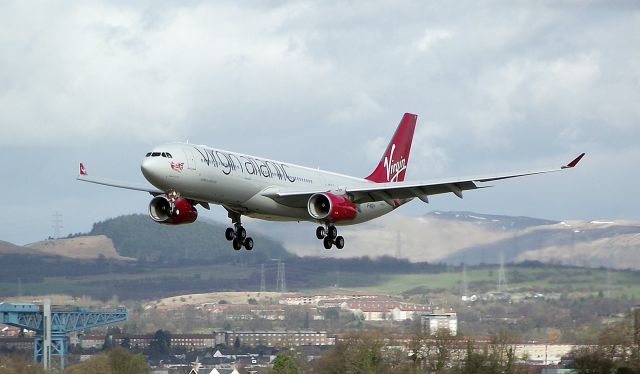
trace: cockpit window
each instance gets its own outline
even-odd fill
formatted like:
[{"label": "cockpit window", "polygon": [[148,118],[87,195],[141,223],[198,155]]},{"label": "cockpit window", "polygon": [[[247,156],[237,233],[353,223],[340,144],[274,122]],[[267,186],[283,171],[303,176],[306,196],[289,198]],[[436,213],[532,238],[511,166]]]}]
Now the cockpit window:
[{"label": "cockpit window", "polygon": [[145,157],[147,157],[151,156],[151,152],[148,152]]},{"label": "cockpit window", "polygon": [[153,157],[157,157],[161,155],[161,153],[159,152],[154,152],[150,155]]},{"label": "cockpit window", "polygon": [[162,157],[166,158],[167,157],[165,152],[163,152],[161,153]]},{"label": "cockpit window", "polygon": [[167,152],[166,154],[167,158],[172,158],[172,155],[171,154]]}]

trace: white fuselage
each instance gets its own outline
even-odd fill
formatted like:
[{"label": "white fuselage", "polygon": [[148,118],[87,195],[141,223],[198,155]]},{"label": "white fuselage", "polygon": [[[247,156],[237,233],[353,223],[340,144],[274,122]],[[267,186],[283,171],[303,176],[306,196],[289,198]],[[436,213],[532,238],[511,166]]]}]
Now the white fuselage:
[{"label": "white fuselage", "polygon": [[[172,143],[156,147],[143,161],[141,167],[143,175],[153,185],[163,191],[174,191],[191,200],[222,205],[231,210],[247,216],[270,220],[301,221],[315,221],[308,212],[306,201],[302,201],[294,206],[282,205],[266,195],[271,191],[301,191],[316,190],[320,192],[334,191],[339,194],[346,186],[370,185],[374,183],[367,180],[248,155],[184,143]],[[345,225],[364,222],[381,216],[395,209],[385,202],[357,204],[358,213],[355,219],[335,223]]]}]

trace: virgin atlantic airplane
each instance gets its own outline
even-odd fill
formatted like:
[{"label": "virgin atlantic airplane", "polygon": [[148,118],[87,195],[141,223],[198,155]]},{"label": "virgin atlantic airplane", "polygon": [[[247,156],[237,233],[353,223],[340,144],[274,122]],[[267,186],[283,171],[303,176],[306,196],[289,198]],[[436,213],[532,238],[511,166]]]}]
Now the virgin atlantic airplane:
[{"label": "virgin atlantic airplane", "polygon": [[463,191],[488,187],[484,183],[511,178],[558,171],[575,167],[585,154],[583,153],[565,166],[544,170],[471,178],[453,178],[441,180],[404,182],[417,115],[405,113],[380,162],[370,175],[364,178],[353,177],[248,155],[186,143],[171,143],[158,146],[146,155],[141,166],[142,174],[153,187],[118,182],[89,176],[82,162],[78,180],[115,187],[148,192],[154,196],[149,205],[149,215],[155,222],[173,225],[192,223],[197,219],[197,205],[210,210],[210,203],[224,206],[234,226],[226,229],[225,236],[232,243],[234,250],[252,250],[254,243],[241,224],[241,216],[277,221],[307,221],[317,223],[316,235],[328,250],[334,245],[339,249],[344,248],[344,238],[338,235],[336,226],[351,225],[368,221],[386,214],[415,198],[427,203],[430,195],[453,193],[461,199]]}]

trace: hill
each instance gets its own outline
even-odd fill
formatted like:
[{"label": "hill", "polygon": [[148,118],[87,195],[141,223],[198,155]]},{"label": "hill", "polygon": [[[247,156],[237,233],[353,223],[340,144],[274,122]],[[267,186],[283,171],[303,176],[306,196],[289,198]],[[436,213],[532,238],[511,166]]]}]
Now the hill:
[{"label": "hill", "polygon": [[42,252],[36,249],[19,246],[5,241],[0,240],[0,254],[39,254]]},{"label": "hill", "polygon": [[83,236],[65,239],[48,240],[25,245],[26,248],[34,249],[44,254],[56,255],[80,259],[94,259],[102,256],[106,258],[120,260],[132,260],[132,258],[120,256],[116,250],[111,239],[102,234],[95,236]]},{"label": "hill", "polygon": [[199,220],[191,224],[175,226],[158,224],[145,215],[137,214],[117,217],[100,222],[94,224],[92,229],[87,235],[91,236],[104,235],[112,240],[115,248],[120,256],[129,257],[147,261],[159,261],[170,262],[199,259],[206,260],[215,260],[219,262],[248,262],[265,261],[272,258],[287,258],[291,256],[282,245],[269,237],[261,234],[252,235],[256,244],[253,251],[234,251],[229,243],[224,237],[225,226],[221,224]]},{"label": "hill", "polygon": [[[410,217],[399,215],[389,215],[367,224],[343,228],[342,233],[348,242],[344,251],[321,251],[317,242],[306,230],[297,234],[290,229],[285,244],[288,250],[298,255],[307,255],[349,258],[364,256],[391,256],[408,259],[413,262],[442,262],[452,264],[465,264],[498,263],[501,252],[507,262],[518,262],[528,260],[588,267],[609,266],[622,269],[640,269],[640,222],[626,221],[559,221],[527,217],[518,217],[467,212],[451,212],[435,211],[420,217]],[[279,232],[277,226],[269,232]]]}]

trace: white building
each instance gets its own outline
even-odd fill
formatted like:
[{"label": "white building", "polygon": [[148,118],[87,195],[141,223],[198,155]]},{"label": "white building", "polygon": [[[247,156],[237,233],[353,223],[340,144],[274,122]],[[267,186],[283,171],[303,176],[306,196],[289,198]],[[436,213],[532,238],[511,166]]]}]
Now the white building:
[{"label": "white building", "polygon": [[440,330],[444,330],[449,331],[449,334],[453,336],[457,335],[457,317],[456,313],[452,312],[446,313],[433,313],[425,314],[421,316],[421,320],[424,331],[434,335]]}]

